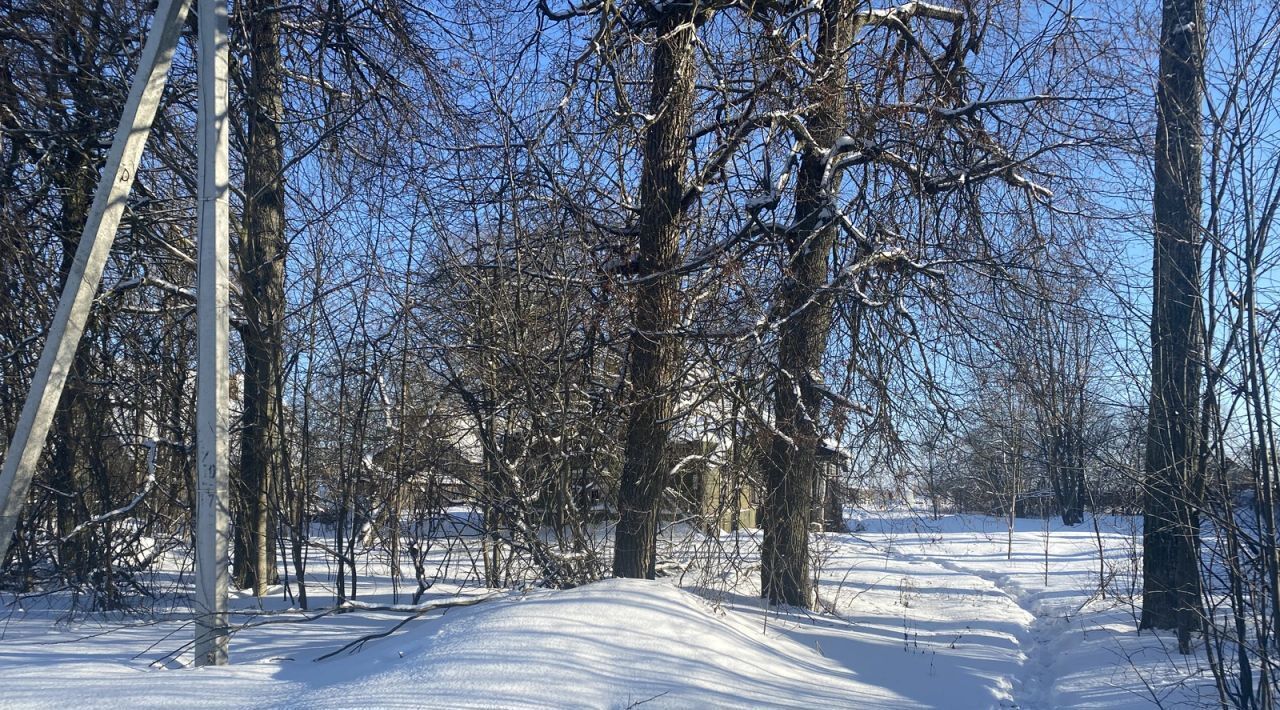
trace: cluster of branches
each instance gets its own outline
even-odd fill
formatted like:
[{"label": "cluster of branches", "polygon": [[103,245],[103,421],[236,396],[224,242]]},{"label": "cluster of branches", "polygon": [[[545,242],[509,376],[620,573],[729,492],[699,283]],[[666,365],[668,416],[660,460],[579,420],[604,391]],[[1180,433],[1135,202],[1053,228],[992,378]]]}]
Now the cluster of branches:
[{"label": "cluster of branches", "polygon": [[1275,705],[1280,694],[1276,663],[1280,626],[1280,560],[1277,556],[1277,453],[1271,377],[1277,358],[1275,300],[1271,286],[1278,252],[1270,238],[1280,206],[1280,181],[1275,126],[1280,114],[1280,78],[1276,39],[1280,26],[1280,15],[1273,6],[1209,7],[1203,62],[1204,109],[1200,119],[1203,142],[1202,202],[1195,263],[1200,297],[1194,325],[1192,366],[1198,373],[1197,399],[1190,409],[1192,447],[1183,499],[1193,513],[1190,520],[1199,564],[1191,624],[1203,633],[1223,704],[1253,709]]},{"label": "cluster of branches", "polygon": [[915,489],[931,503],[935,518],[943,511],[986,513],[1003,517],[1060,516],[1066,526],[1083,523],[1086,511],[1126,514],[1141,513],[1139,456],[1142,431],[1134,411],[1109,399],[1116,391],[1101,365],[1109,355],[1103,347],[1103,324],[1091,299],[1060,283],[1055,297],[1031,301],[1022,296],[1004,297],[1014,309],[987,326],[999,348],[973,348],[963,370],[973,381],[953,415],[957,421],[933,421],[920,434]]},{"label": "cluster of branches", "polygon": [[[1045,19],[999,3],[869,5],[857,2],[542,3],[519,10],[465,2],[446,7],[344,1],[280,6],[246,1],[233,5],[233,119],[237,192],[236,388],[235,583],[263,595],[280,581],[305,604],[309,561],[321,560],[339,601],[358,595],[359,555],[380,554],[419,596],[443,576],[490,586],[530,583],[569,587],[604,575],[653,576],[664,568],[658,534],[695,520],[694,530],[761,527],[762,592],[773,601],[811,605],[808,535],[850,486],[824,460],[865,451],[886,462],[902,450],[902,416],[918,403],[955,405],[937,369],[974,330],[967,304],[1054,247],[1033,226],[1053,216],[1054,184],[1071,182],[1064,153],[1080,149],[1089,33],[1067,13]],[[71,583],[105,606],[156,591],[137,581],[167,554],[183,556],[190,530],[191,275],[191,55],[184,44],[157,132],[51,440],[50,451],[7,567],[12,583],[31,588]],[[8,4],[3,97],[6,308],[3,416],[10,429],[60,276],[64,274],[147,14],[143,2]],[[127,557],[143,539],[155,550],[146,560]]]}]

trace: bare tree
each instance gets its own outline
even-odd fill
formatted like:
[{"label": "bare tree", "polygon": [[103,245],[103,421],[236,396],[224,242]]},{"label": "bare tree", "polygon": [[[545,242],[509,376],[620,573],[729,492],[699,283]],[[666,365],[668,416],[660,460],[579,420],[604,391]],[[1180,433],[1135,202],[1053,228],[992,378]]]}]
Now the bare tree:
[{"label": "bare tree", "polygon": [[695,28],[706,12],[695,3],[665,6],[651,21],[655,38],[649,111],[652,117],[645,132],[638,221],[637,274],[646,280],[638,286],[628,368],[630,409],[618,502],[619,520],[615,541],[614,574],[621,577],[653,577],[655,572],[657,518],[661,496],[667,484],[666,453],[674,401],[671,387],[676,377],[680,345],[673,332],[679,322],[679,279],[672,271],[678,264],[686,193],[687,137],[691,130],[695,77]]},{"label": "bare tree", "polygon": [[1203,333],[1200,277],[1201,261],[1201,175],[1203,78],[1206,31],[1203,0],[1172,0],[1163,5],[1156,107],[1157,117],[1153,211],[1154,243],[1151,337],[1152,384],[1146,454],[1146,496],[1144,532],[1142,628],[1177,629],[1181,652],[1190,652],[1190,634],[1200,626],[1199,512],[1202,484],[1196,465],[1202,341]]},{"label": "bare tree", "polygon": [[283,70],[279,38],[280,12],[271,4],[251,1],[238,8],[248,45],[249,71],[244,87],[248,137],[245,152],[243,224],[239,246],[239,271],[245,320],[240,332],[244,348],[244,382],[239,475],[233,488],[237,498],[233,581],[238,588],[252,588],[256,596],[264,596],[267,586],[276,583],[276,515],[285,448],[283,423],[285,282],[287,244],[284,217],[284,157],[279,125],[283,119]]}]

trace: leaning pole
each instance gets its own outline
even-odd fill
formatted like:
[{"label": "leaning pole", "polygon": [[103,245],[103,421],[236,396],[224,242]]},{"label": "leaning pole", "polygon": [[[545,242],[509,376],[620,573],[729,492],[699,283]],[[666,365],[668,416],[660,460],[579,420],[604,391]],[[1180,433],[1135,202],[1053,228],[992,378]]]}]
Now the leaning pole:
[{"label": "leaning pole", "polygon": [[[227,543],[227,307],[228,273],[227,0],[200,0],[198,64],[199,68],[198,316],[196,592],[193,610],[196,625],[195,662],[198,666],[227,663],[226,581]],[[0,473],[0,563],[5,559],[105,268],[165,86],[167,76],[191,0],[160,0],[52,323]]]}]

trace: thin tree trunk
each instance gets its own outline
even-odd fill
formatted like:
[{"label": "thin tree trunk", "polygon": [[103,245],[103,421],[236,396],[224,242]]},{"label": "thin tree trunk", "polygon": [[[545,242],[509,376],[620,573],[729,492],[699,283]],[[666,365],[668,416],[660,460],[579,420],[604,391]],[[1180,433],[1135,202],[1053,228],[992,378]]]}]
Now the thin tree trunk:
[{"label": "thin tree trunk", "polygon": [[[93,83],[98,72],[96,36],[92,31],[80,29],[86,18],[95,29],[97,20],[82,3],[74,2],[66,8],[73,16],[57,33],[54,41],[62,51],[79,60],[69,71],[66,82],[74,107],[66,111],[65,156],[52,178],[61,196],[58,228],[62,249],[58,288],[64,288],[72,268],[93,197],[102,156],[90,153],[100,137],[94,123],[96,91]],[[84,379],[92,370],[90,350],[95,319],[91,316],[86,326],[86,337],[80,341],[54,420],[54,445],[51,460],[51,481],[57,490],[57,532],[61,539],[91,516],[84,493],[98,485],[91,481],[90,448],[96,445],[88,431],[93,420],[90,390]],[[79,535],[58,544],[58,560],[64,575],[85,583],[98,565],[91,535]]]}]

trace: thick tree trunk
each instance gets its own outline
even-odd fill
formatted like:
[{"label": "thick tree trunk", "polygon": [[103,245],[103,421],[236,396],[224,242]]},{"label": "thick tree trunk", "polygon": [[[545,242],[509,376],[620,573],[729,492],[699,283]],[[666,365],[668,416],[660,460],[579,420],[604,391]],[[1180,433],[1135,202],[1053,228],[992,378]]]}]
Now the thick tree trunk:
[{"label": "thick tree trunk", "polygon": [[1067,484],[1071,490],[1071,505],[1069,509],[1073,522],[1069,524],[1082,524],[1084,520],[1086,497],[1085,466],[1083,434],[1083,425],[1078,425],[1072,429],[1072,438],[1070,444],[1071,459],[1070,474]]},{"label": "thick tree trunk", "polygon": [[250,52],[250,74],[247,81],[248,136],[245,181],[244,229],[240,258],[242,287],[246,321],[242,334],[245,351],[244,412],[240,473],[237,489],[239,499],[235,540],[234,577],[237,588],[253,587],[255,595],[264,595],[267,586],[278,582],[274,557],[278,482],[284,454],[282,417],[283,397],[283,322],[285,306],[284,276],[287,247],[284,226],[283,153],[279,126],[283,111],[278,12],[268,2],[251,0],[244,9]]},{"label": "thick tree trunk", "polygon": [[776,431],[764,468],[762,594],[773,603],[809,607],[812,603],[808,547],[814,486],[818,473],[817,451],[821,441],[821,365],[825,354],[831,315],[830,297],[820,292],[828,278],[828,259],[840,226],[833,217],[839,177],[826,175],[826,151],[843,135],[847,112],[845,93],[848,80],[847,53],[855,30],[851,3],[838,0],[822,4],[814,82],[806,96],[814,107],[807,117],[808,130],[818,145],[808,148],[802,158],[796,186],[796,227],[785,237],[789,260],[784,273],[780,310],[787,317],[781,326],[777,372],[774,386]]},{"label": "thick tree trunk", "polygon": [[631,393],[629,421],[619,493],[619,521],[615,536],[614,576],[652,579],[655,573],[657,517],[666,480],[666,451],[674,399],[673,386],[678,366],[679,343],[673,332],[679,323],[679,278],[669,272],[678,264],[689,135],[695,89],[695,25],[688,7],[669,8],[657,24],[657,38],[653,61],[650,112],[655,116],[646,131],[642,165],[638,275],[644,279],[638,287],[629,366]]},{"label": "thick tree trunk", "polygon": [[1181,651],[1188,652],[1191,632],[1200,626],[1199,530],[1198,507],[1201,486],[1196,465],[1196,423],[1198,407],[1202,326],[1200,271],[1201,245],[1200,222],[1202,135],[1200,121],[1205,36],[1203,0],[1165,0],[1156,104],[1158,122],[1155,149],[1152,351],[1152,386],[1146,447],[1143,585],[1143,607],[1140,628],[1177,628]]}]

